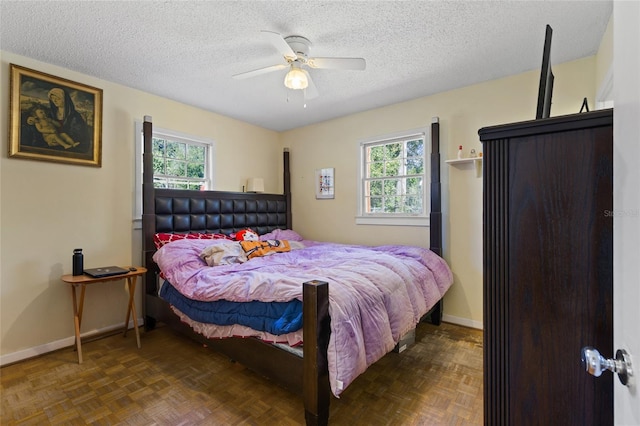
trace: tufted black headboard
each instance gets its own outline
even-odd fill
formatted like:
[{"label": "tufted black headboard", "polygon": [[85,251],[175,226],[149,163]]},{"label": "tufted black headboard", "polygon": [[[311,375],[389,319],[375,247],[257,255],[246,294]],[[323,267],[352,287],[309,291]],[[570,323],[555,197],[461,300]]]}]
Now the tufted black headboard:
[{"label": "tufted black headboard", "polygon": [[178,233],[196,232],[201,233],[218,233],[229,234],[245,228],[251,228],[259,234],[263,234],[278,228],[284,229],[290,225],[287,221],[287,205],[285,197],[280,194],[266,194],[238,193],[211,191],[194,191],[155,189],[155,232]]}]

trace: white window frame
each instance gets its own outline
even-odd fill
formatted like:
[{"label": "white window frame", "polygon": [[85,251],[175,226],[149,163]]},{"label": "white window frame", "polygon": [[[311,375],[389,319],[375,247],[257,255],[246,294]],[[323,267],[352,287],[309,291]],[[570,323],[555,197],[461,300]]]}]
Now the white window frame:
[{"label": "white window frame", "polygon": [[[430,189],[430,142],[428,138],[427,128],[419,128],[362,140],[359,141],[358,191],[358,213],[356,217],[356,224],[361,225],[380,225],[403,226],[429,226],[430,204],[429,187]],[[421,137],[424,141],[424,165],[423,188],[423,214],[369,213],[365,213],[365,192],[366,166],[366,148],[372,145],[383,144]]]},{"label": "white window frame", "polygon": [[[153,137],[183,142],[188,144],[203,145],[207,146],[207,151],[208,157],[205,172],[205,189],[213,189],[215,184],[214,179],[215,142],[211,139],[195,136],[172,130],[153,127]],[[135,123],[135,191],[134,214],[134,222],[141,221],[142,215],[142,184],[143,162],[143,122],[136,120]]]}]

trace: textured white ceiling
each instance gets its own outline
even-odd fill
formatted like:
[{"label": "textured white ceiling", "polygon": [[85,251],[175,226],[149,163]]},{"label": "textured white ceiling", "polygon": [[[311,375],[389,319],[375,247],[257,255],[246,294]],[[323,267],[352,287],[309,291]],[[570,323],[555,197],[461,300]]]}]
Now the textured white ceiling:
[{"label": "textured white ceiling", "polygon": [[[612,11],[612,1],[150,1],[14,1],[0,0],[0,49],[145,91],[277,131],[287,130],[337,117],[540,68],[546,23],[553,27],[552,64],[595,55]],[[281,62],[281,55],[260,35],[260,30],[269,30],[284,35],[301,35],[312,41],[310,56],[364,57],[368,63],[365,71],[309,70],[321,96],[304,104],[301,92],[288,90],[283,86],[284,70],[244,80],[231,79],[232,75]]]}]

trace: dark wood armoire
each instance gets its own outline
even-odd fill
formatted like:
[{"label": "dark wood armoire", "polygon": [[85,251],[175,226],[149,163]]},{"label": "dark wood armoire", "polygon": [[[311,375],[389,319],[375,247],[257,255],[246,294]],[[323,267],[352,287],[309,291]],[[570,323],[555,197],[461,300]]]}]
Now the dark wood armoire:
[{"label": "dark wood armoire", "polygon": [[485,425],[613,425],[613,374],[606,373],[598,378],[588,375],[581,364],[581,347],[592,346],[610,357],[613,343],[613,110],[597,111],[483,128],[478,130],[483,146],[483,163],[484,390]]}]

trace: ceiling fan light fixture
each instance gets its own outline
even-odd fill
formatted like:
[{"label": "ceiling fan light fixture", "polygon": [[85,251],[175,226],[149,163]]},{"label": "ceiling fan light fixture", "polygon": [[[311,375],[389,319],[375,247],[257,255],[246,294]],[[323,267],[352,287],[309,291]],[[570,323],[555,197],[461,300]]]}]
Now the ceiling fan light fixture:
[{"label": "ceiling fan light fixture", "polygon": [[286,75],[285,74],[284,84],[287,88],[295,90],[299,90],[306,89],[309,85],[307,74],[304,69],[303,71],[298,64],[292,63],[290,69]]}]

